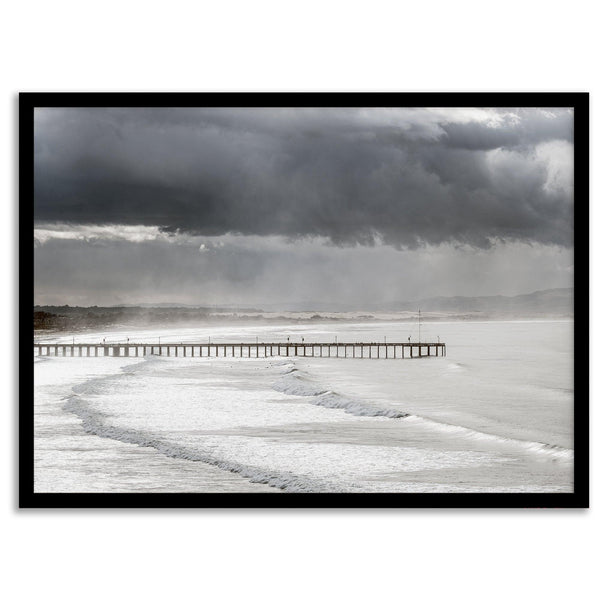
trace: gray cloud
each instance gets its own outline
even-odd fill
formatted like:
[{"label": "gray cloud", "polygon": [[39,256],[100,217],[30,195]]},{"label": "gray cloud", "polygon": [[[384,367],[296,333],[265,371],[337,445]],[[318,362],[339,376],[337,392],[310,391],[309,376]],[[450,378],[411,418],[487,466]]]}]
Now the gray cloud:
[{"label": "gray cloud", "polygon": [[378,240],[400,249],[450,242],[486,248],[497,239],[571,246],[573,193],[567,171],[572,170],[573,115],[567,110],[522,109],[518,110],[449,109],[439,110],[379,109],[37,109],[35,124],[35,218],[37,223],[152,225],[169,232],[185,232],[214,236],[232,232],[246,235],[319,236],[339,245],[371,245]]},{"label": "gray cloud", "polygon": [[389,302],[435,296],[509,294],[527,293],[538,289],[573,286],[573,252],[569,249],[522,243],[500,244],[491,250],[458,248],[445,244],[398,252],[390,246],[382,246],[342,248],[324,243],[322,239],[303,239],[292,245],[279,237],[238,236],[230,235],[207,238],[179,236],[176,242],[160,236],[154,239],[139,234],[135,243],[111,233],[108,239],[92,237],[87,230],[85,238],[48,238],[35,253],[35,302],[41,304],[115,304],[123,302],[178,302],[194,304],[285,305],[302,302],[317,306],[324,304],[370,308]]},{"label": "gray cloud", "polygon": [[521,109],[520,111],[504,113],[504,120],[491,124],[479,121],[473,121],[460,123],[446,122],[440,125],[446,135],[442,140],[445,145],[452,148],[461,148],[471,150],[490,150],[501,147],[505,148],[518,147],[526,148],[541,142],[559,139],[572,141],[573,137],[573,121],[572,112],[568,110]]}]

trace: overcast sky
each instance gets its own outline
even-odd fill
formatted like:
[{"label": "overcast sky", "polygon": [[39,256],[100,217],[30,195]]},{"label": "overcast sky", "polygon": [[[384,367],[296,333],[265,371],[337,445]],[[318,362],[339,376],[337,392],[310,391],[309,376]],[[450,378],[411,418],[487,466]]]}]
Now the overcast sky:
[{"label": "overcast sky", "polygon": [[313,301],[373,307],[378,303],[443,295],[510,295],[573,285],[573,115],[570,109],[308,109],[50,108],[35,110],[35,302],[39,304],[102,304],[160,302],[258,305]]}]

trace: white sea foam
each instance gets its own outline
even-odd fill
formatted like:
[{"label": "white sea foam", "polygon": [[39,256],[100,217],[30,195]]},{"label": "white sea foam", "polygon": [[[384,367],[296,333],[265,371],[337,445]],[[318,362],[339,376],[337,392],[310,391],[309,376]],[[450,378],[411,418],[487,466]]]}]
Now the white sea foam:
[{"label": "white sea foam", "polygon": [[142,447],[150,447],[168,457],[201,462],[238,474],[254,483],[264,484],[290,492],[302,493],[313,492],[333,492],[340,491],[332,485],[325,482],[314,481],[300,477],[289,472],[273,472],[265,471],[240,463],[220,458],[213,452],[188,448],[159,438],[151,433],[106,424],[107,415],[91,409],[90,405],[75,394],[67,398],[64,409],[80,418],[85,431],[94,435]]}]

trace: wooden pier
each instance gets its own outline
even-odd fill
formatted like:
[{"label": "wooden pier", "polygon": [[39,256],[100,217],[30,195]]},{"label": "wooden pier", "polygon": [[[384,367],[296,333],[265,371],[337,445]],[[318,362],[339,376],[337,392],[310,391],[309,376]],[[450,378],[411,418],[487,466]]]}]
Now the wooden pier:
[{"label": "wooden pier", "polygon": [[34,343],[34,354],[38,356],[89,357],[142,357],[152,355],[172,357],[232,357],[251,358],[288,357],[343,358],[366,359],[408,359],[446,356],[446,343],[412,342],[404,343],[394,342],[378,343],[346,342],[334,343],[309,342],[297,343],[236,343],[228,342],[224,343],[176,342],[154,344],[150,343],[129,343],[96,344],[90,343]]}]

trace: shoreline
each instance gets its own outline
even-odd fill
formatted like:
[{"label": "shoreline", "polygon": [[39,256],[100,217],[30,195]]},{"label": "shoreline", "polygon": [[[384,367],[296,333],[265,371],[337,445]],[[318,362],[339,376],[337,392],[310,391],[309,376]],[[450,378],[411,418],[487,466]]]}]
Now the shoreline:
[{"label": "shoreline", "polygon": [[[314,324],[339,325],[358,324],[413,324],[417,322],[417,318],[395,318],[370,316],[366,318],[354,317],[331,317],[319,318],[314,316],[309,318],[297,318],[267,317],[259,319],[243,318],[221,318],[212,320],[140,322],[140,321],[108,323],[104,324],[73,326],[62,328],[33,328],[34,338],[59,335],[63,336],[93,333],[103,331],[138,331],[148,329],[157,330],[179,328],[216,328],[233,325],[252,326],[304,326]],[[542,316],[526,315],[472,315],[467,314],[459,316],[446,316],[432,317],[421,319],[422,325],[433,324],[458,323],[480,323],[503,322],[511,323],[524,322],[567,322],[574,321],[574,315],[546,315]]]}]

